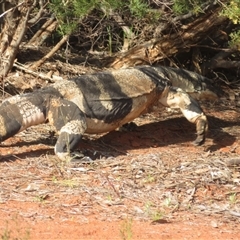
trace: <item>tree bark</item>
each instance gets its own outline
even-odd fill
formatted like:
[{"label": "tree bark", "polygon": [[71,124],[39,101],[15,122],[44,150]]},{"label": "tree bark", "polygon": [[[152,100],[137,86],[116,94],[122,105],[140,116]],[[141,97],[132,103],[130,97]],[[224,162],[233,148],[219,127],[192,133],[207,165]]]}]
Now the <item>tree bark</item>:
[{"label": "tree bark", "polygon": [[13,5],[9,3],[5,3],[3,8],[6,10],[5,18],[4,25],[2,31],[0,35],[0,54],[2,55],[6,50],[10,44],[12,40],[17,27],[20,20],[20,12],[16,7],[15,10]]},{"label": "tree bark", "polygon": [[[43,7],[44,3],[43,0],[24,1],[19,3],[16,1],[9,1],[11,0],[2,2],[2,6],[5,11],[2,15],[4,18],[4,22],[3,29],[0,35],[0,80],[7,76],[8,72],[10,71],[12,67],[17,54],[21,43],[28,27],[30,23],[32,24],[36,22],[40,18],[43,11]],[[34,18],[30,19],[30,14],[35,7],[39,4],[40,8]]]},{"label": "tree bark", "polygon": [[13,38],[10,45],[5,53],[4,52],[5,57],[3,60],[3,65],[4,67],[1,73],[3,77],[5,77],[11,69],[12,67],[16,56],[19,48],[19,46],[24,36],[29,15],[29,10],[26,15],[27,16],[22,17],[17,27],[13,36]]}]

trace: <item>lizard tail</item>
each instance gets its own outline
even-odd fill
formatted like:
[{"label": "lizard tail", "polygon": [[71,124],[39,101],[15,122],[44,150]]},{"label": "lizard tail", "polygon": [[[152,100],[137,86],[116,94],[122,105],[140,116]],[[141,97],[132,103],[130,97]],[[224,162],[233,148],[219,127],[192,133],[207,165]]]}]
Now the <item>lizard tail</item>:
[{"label": "lizard tail", "polygon": [[30,94],[19,95],[9,98],[3,102],[0,108],[0,142],[5,140],[13,136],[17,133],[31,126],[46,122],[46,108],[43,103],[44,101],[43,97],[39,93],[34,94],[30,93]]}]

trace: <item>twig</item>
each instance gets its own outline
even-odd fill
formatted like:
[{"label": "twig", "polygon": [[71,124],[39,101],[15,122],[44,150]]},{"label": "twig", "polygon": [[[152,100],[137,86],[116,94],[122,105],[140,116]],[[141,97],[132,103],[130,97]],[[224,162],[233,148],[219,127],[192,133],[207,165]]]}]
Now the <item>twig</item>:
[{"label": "twig", "polygon": [[25,67],[25,66],[18,62],[16,62],[12,65],[15,67],[25,72],[41,78],[45,80],[47,80],[51,82],[52,83],[54,83],[56,81],[63,80],[63,78],[55,75],[52,75],[52,77],[50,77],[45,74],[39,73],[29,69]]},{"label": "twig", "polygon": [[240,217],[240,212],[230,211],[229,212],[230,214],[237,217]]},{"label": "twig", "polygon": [[121,198],[121,196],[119,192],[117,191],[115,187],[111,182],[106,174],[103,174],[107,181],[110,186],[119,198]]},{"label": "twig", "polygon": [[20,3],[16,6],[9,9],[1,14],[0,17],[1,18],[9,12],[13,10],[13,9],[18,7],[22,5],[24,2],[24,1]]},{"label": "twig", "polygon": [[55,45],[49,53],[48,53],[42,58],[36,62],[31,66],[31,69],[36,69],[41,66],[44,62],[55,54],[64,43],[68,40],[69,36],[69,34],[65,35],[64,35],[60,41]]}]

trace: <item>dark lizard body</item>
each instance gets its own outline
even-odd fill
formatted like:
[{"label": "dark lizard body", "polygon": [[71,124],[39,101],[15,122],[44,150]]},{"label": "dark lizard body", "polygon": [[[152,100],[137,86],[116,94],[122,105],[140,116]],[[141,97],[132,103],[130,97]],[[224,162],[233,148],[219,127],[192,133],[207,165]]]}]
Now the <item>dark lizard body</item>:
[{"label": "dark lizard body", "polygon": [[172,108],[180,108],[184,116],[191,122],[196,124],[197,134],[195,144],[200,146],[204,141],[208,125],[206,117],[195,98],[217,98],[217,96],[212,90],[210,80],[202,76],[192,72],[180,69],[161,67],[142,66],[137,67],[106,72],[101,72],[89,75],[85,75],[69,80],[64,80],[56,83],[51,86],[38,90],[32,93],[14,96],[5,100],[0,107],[0,140],[3,141],[30,126],[48,122],[53,125],[59,133],[59,137],[55,146],[55,152],[60,159],[65,159],[69,157],[71,153],[78,145],[81,138],[84,133],[101,133],[111,131],[131,121],[146,112],[149,112],[154,105],[160,104]]}]

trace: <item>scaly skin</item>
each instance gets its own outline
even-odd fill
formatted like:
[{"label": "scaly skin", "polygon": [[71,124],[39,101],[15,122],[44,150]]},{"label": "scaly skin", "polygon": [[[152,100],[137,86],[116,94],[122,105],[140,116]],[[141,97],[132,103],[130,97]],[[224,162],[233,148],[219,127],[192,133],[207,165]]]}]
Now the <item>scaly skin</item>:
[{"label": "scaly skin", "polygon": [[188,120],[196,125],[197,137],[193,144],[199,145],[204,143],[206,133],[208,126],[207,118],[195,98],[200,99],[205,98],[216,99],[217,95],[213,92],[213,88],[209,79],[195,73],[181,69],[168,68],[166,67],[139,66],[137,67],[97,73],[89,75],[85,75],[69,80],[64,80],[47,87],[28,94],[19,95],[6,99],[0,107],[0,142],[31,126],[47,122],[53,125],[59,133],[59,136],[55,146],[55,152],[58,157],[63,160],[71,157],[71,153],[78,145],[84,132],[94,134],[112,131],[140,116],[142,114],[151,110],[153,106],[159,103],[170,108],[179,108]]}]

